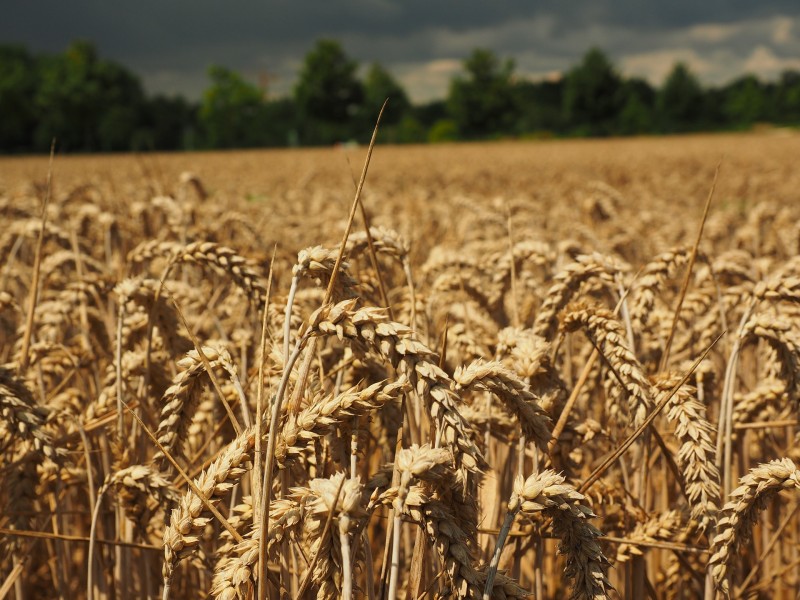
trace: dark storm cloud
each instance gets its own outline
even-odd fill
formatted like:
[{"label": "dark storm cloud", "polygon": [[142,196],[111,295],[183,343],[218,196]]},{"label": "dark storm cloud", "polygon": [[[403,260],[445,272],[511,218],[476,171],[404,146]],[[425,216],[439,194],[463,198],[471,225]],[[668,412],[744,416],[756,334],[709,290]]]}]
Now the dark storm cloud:
[{"label": "dark storm cloud", "polygon": [[0,42],[21,42],[38,51],[60,51],[72,40],[81,37],[95,41],[102,55],[120,61],[139,72],[151,90],[183,91],[195,96],[205,84],[205,68],[212,63],[227,65],[252,77],[268,71],[278,92],[289,90],[304,54],[320,36],[340,39],[349,53],[362,62],[379,61],[396,71],[417,98],[442,93],[459,62],[474,46],[486,46],[503,55],[516,57],[521,74],[540,75],[572,65],[590,45],[601,45],[624,68],[656,79],[673,57],[683,58],[712,80],[737,73],[745,64],[780,69],[800,55],[800,4],[796,0],[674,1],[564,1],[414,0],[402,2],[392,0],[232,1],[146,0],[135,2],[33,0],[19,3],[0,20]]}]

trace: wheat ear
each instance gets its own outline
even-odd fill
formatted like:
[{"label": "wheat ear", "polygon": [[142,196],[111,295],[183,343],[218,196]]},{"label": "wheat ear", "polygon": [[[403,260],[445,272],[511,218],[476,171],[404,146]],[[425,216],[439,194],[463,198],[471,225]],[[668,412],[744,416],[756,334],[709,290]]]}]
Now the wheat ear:
[{"label": "wheat ear", "polygon": [[770,499],[784,489],[800,489],[800,471],[790,459],[784,458],[759,465],[740,479],[740,486],[731,493],[730,498],[720,511],[717,527],[717,532],[711,543],[711,558],[708,566],[717,589],[729,598],[732,561],[739,546],[748,539],[759,513],[765,509]]},{"label": "wheat ear", "polygon": [[[565,478],[550,469],[539,473],[534,473],[526,479],[519,475],[515,480],[513,492],[508,504],[508,513],[490,567],[496,568],[500,556],[501,544],[508,532],[515,516],[520,513],[527,516],[533,516],[539,513],[552,519],[554,533],[561,541],[559,551],[566,556],[565,574],[572,582],[571,598],[575,600],[597,600],[609,598],[608,593],[612,588],[606,574],[609,563],[596,540],[603,534],[587,520],[595,516],[589,508],[580,503],[585,497],[565,482]],[[483,598],[487,598],[489,579]]]},{"label": "wheat ear", "polygon": [[370,307],[356,309],[356,300],[347,300],[338,304],[321,307],[309,319],[310,333],[331,335],[367,345],[389,361],[402,377],[406,377],[421,398],[428,402],[432,417],[444,435],[444,441],[455,446],[457,462],[471,471],[486,467],[485,461],[473,440],[473,431],[457,409],[458,398],[452,389],[452,380],[437,365],[436,355],[426,346],[413,337],[411,330],[404,325],[389,321],[384,310]]},{"label": "wheat ear", "polygon": [[[207,516],[205,506],[199,496],[191,488],[181,499],[178,507],[172,510],[169,524],[164,533],[164,553],[165,559],[162,571],[164,586],[163,599],[167,600],[175,569],[179,561],[190,554],[199,545],[201,532],[212,519]],[[212,505],[218,503],[246,473],[245,464],[250,460],[255,441],[254,428],[248,428],[225,448],[222,453],[194,482],[197,488]]]},{"label": "wheat ear", "polygon": [[539,448],[546,452],[551,435],[551,421],[539,404],[536,397],[516,374],[497,361],[486,362],[478,360],[465,367],[458,367],[453,376],[456,393],[475,389],[488,391],[501,400],[504,404],[519,420],[524,438],[535,442]]}]

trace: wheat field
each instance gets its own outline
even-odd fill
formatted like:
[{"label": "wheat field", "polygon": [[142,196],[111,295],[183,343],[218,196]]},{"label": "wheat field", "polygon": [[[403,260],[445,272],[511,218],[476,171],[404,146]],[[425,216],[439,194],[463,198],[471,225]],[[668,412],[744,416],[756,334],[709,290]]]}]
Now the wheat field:
[{"label": "wheat field", "polygon": [[376,147],[360,197],[353,203],[367,148],[118,156],[55,156],[0,159],[0,598],[404,598],[796,598],[800,592],[800,442],[798,416],[800,364],[800,134],[769,132],[645,139]]}]

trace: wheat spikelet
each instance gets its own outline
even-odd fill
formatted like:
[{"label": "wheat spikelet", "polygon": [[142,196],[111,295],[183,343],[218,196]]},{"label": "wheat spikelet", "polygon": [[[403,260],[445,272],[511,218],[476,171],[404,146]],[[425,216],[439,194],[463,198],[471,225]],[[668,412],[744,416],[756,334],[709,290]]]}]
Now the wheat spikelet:
[{"label": "wheat spikelet", "polygon": [[739,395],[734,399],[733,424],[743,424],[756,420],[757,415],[775,406],[786,406],[788,401],[786,393],[786,383],[773,377],[767,377],[766,379],[759,381],[756,388],[747,393]]},{"label": "wheat spikelet", "polygon": [[519,512],[529,517],[541,513],[553,519],[553,532],[561,541],[559,551],[567,557],[565,574],[572,582],[571,598],[596,600],[608,598],[608,593],[612,588],[606,574],[609,562],[595,540],[603,534],[587,520],[595,516],[591,510],[579,502],[585,498],[570,485],[565,483],[564,477],[550,470],[534,473],[526,479],[519,475],[515,480],[513,493],[508,505],[509,512]]},{"label": "wheat spikelet", "polygon": [[686,248],[675,248],[656,256],[644,269],[641,276],[637,279],[630,304],[630,316],[634,331],[640,334],[644,333],[647,325],[649,316],[655,304],[658,290],[672,273],[686,264],[689,260],[690,250]]},{"label": "wheat spikelet", "polygon": [[499,301],[503,298],[498,292],[489,288],[483,278],[476,276],[466,277],[463,273],[448,271],[438,275],[431,285],[431,295],[451,297],[453,293],[459,292],[466,296],[474,305],[474,310],[478,311],[481,316],[481,320],[499,324],[505,320],[500,313]]},{"label": "wheat spikelet", "polygon": [[789,319],[778,315],[766,313],[756,313],[747,321],[740,336],[745,340],[750,337],[765,339],[775,351],[774,355],[779,361],[778,366],[767,365],[766,369],[773,377],[780,376],[786,383],[786,390],[791,396],[797,388],[800,377],[800,340],[797,329]]},{"label": "wheat spikelet", "polygon": [[453,597],[460,598],[480,598],[482,579],[474,567],[475,557],[471,548],[470,537],[458,524],[452,509],[447,503],[441,502],[418,486],[414,486],[409,490],[404,503],[404,512],[415,522],[422,526],[435,549],[451,584]]},{"label": "wheat spikelet", "polygon": [[551,359],[552,347],[544,338],[533,333],[532,329],[506,328],[498,332],[496,351],[496,357],[527,382],[531,390],[539,399],[540,406],[554,419],[560,413],[562,402],[566,399],[565,385]]},{"label": "wheat spikelet", "polygon": [[[309,490],[313,497],[306,505],[306,512],[304,522],[304,531],[311,543],[311,552],[318,557],[312,572],[312,583],[318,586],[317,598],[333,599],[342,597],[342,587],[346,578],[342,571],[346,568],[345,562],[349,557],[340,540],[344,541],[354,531],[358,528],[359,522],[367,516],[362,503],[363,487],[358,477],[346,479],[345,473],[338,473],[327,479],[314,479],[309,484]],[[329,513],[333,513],[333,525],[327,536],[322,536]],[[332,534],[335,529],[340,533],[339,537]]]},{"label": "wheat spikelet", "polygon": [[458,367],[453,375],[456,393],[476,389],[488,391],[497,396],[513,414],[517,416],[526,439],[533,441],[545,452],[550,438],[551,422],[538,403],[536,397],[516,375],[497,361],[485,362],[478,360],[465,367]]},{"label": "wheat spikelet", "polygon": [[68,374],[91,363],[95,357],[81,346],[68,346],[46,342],[34,342],[29,349],[29,367],[36,367],[37,375],[54,387],[54,382],[59,382],[66,378]]},{"label": "wheat spikelet", "polygon": [[[33,240],[37,238],[42,227],[42,221],[38,217],[29,219],[12,221],[0,239],[0,260],[4,265],[8,259],[7,255],[18,237]],[[44,235],[46,240],[53,240],[61,247],[65,249],[70,249],[72,245],[70,235],[50,220],[47,220],[44,225]],[[79,246],[83,254],[91,255],[91,253],[86,251],[85,246]]]},{"label": "wheat spikelet", "polygon": [[499,255],[491,256],[487,261],[487,269],[493,273],[492,278],[494,285],[498,286],[502,292],[506,291],[510,285],[512,266],[516,273],[522,273],[528,265],[532,265],[541,269],[549,269],[555,261],[555,253],[550,244],[533,240],[526,240],[515,243],[511,251],[505,251]]},{"label": "wheat spikelet", "polygon": [[[239,504],[231,507],[227,517],[228,523],[240,536],[243,536],[251,530],[254,520],[253,504],[251,495],[245,495]],[[219,539],[222,542],[216,550],[216,555],[221,558],[225,558],[230,556],[233,549],[237,543],[231,532],[227,529],[223,529],[220,533]]]},{"label": "wheat spikelet", "polygon": [[[397,456],[395,462],[397,471],[400,475],[400,485],[387,493],[400,493],[400,487],[411,485],[412,481],[426,482],[429,490],[437,500],[449,506],[453,511],[453,521],[472,541],[476,537],[479,516],[475,499],[468,490],[463,471],[456,469],[452,453],[448,450],[440,448],[432,448],[427,444],[420,447],[413,443],[409,448],[402,450]],[[402,511],[395,506],[398,514]]]},{"label": "wheat spikelet", "polygon": [[490,356],[491,353],[488,346],[484,341],[491,339],[491,335],[478,328],[457,321],[448,327],[447,344],[448,342],[447,352],[448,362],[453,361],[463,361]]},{"label": "wheat spikelet", "polygon": [[771,499],[783,489],[800,488],[800,471],[790,459],[784,458],[759,465],[740,479],[740,486],[732,492],[729,500],[721,509],[717,523],[717,532],[711,543],[711,557],[709,563],[710,572],[718,589],[728,597],[730,590],[730,579],[732,568],[732,562],[740,545],[748,539],[759,513],[764,510]]},{"label": "wheat spikelet", "polygon": [[376,383],[360,391],[352,389],[335,396],[318,397],[306,408],[297,414],[290,415],[280,431],[275,445],[275,459],[278,466],[285,467],[289,460],[296,457],[314,440],[324,435],[346,419],[355,416],[366,415],[377,410],[387,403],[396,400],[411,388],[406,381],[387,384]]},{"label": "wheat spikelet", "polygon": [[[192,350],[177,363],[180,370],[173,380],[172,384],[165,392],[162,399],[162,408],[156,435],[160,444],[178,460],[183,457],[182,444],[185,439],[199,400],[199,386],[204,382],[200,377],[207,372],[197,350]],[[237,377],[236,370],[226,349],[221,346],[205,346],[201,349],[212,367],[222,367],[227,371],[232,379]],[[168,467],[168,463],[160,448],[151,459],[163,469]]]},{"label": "wheat spikelet", "polygon": [[[177,508],[172,509],[169,524],[164,532],[164,562],[162,570],[166,597],[179,561],[191,554],[199,544],[202,531],[212,518],[208,516],[207,510],[200,497],[191,488],[181,499]],[[242,477],[246,473],[245,465],[249,460],[255,444],[254,428],[249,428],[231,442],[213,463],[195,479],[194,483],[207,500],[214,504],[218,503]]]},{"label": "wheat spikelet", "polygon": [[[261,527],[255,527],[246,535],[242,541],[232,546],[217,563],[212,583],[211,595],[221,600],[231,600],[247,597],[255,574],[253,568],[257,565]],[[306,505],[313,497],[307,488],[294,489],[293,498],[277,499],[270,504],[270,519],[267,534],[266,548],[269,554],[285,537],[293,534],[304,518]]]},{"label": "wheat spikelet", "polygon": [[[326,287],[332,274],[339,253],[338,249],[327,249],[321,246],[315,246],[301,250],[298,254],[297,261],[292,270],[293,278],[302,278],[319,279]],[[357,296],[357,283],[349,273],[350,264],[343,260],[339,266],[339,272],[336,279],[333,296],[336,301]]]},{"label": "wheat spikelet", "polygon": [[401,449],[395,460],[396,469],[400,475],[400,486],[406,487],[405,493],[398,493],[398,499],[402,508],[402,498],[408,490],[413,480],[436,482],[445,480],[453,475],[452,471],[453,455],[449,450],[441,448],[432,448],[428,445],[419,446],[413,443],[409,448]]},{"label": "wheat spikelet", "polygon": [[601,254],[578,256],[575,262],[570,264],[555,276],[555,281],[548,291],[532,326],[533,333],[550,340],[557,329],[557,320],[559,312],[568,304],[584,283],[596,278],[605,285],[610,285],[613,281],[612,275],[615,270],[615,265],[611,263]]},{"label": "wheat spikelet", "polygon": [[[400,515],[405,515],[424,529],[444,564],[452,588],[442,593],[450,593],[458,597],[478,597],[485,579],[485,572],[479,572],[475,567],[473,543],[476,533],[476,507],[469,495],[464,495],[460,471],[454,470],[452,453],[445,449],[414,445],[400,451],[396,457],[395,468],[399,475],[399,484],[379,494],[379,488],[390,481],[392,472],[388,469],[378,475],[368,484],[375,489],[367,508],[369,512],[378,504],[392,504],[395,510],[398,528]],[[525,595],[524,590],[504,579],[495,581],[496,598]],[[395,542],[400,543],[399,528],[395,529]],[[392,581],[396,578],[393,570]]]},{"label": "wheat spikelet", "polygon": [[150,208],[159,210],[165,214],[167,218],[167,222],[173,232],[179,232],[184,224],[185,218],[182,208],[178,202],[172,197],[164,195],[157,195],[150,199]]},{"label": "wheat spikelet", "polygon": [[[30,530],[35,520],[30,511],[38,500],[37,487],[41,479],[37,472],[37,465],[39,457],[28,454],[21,456],[12,469],[7,469],[3,476],[0,494],[2,512],[7,519],[7,527],[11,529]],[[0,556],[10,554],[19,550],[24,547],[22,539],[11,535],[3,535],[0,539],[0,547],[3,551]],[[9,556],[3,556],[4,561],[9,561]]]},{"label": "wheat spikelet", "polygon": [[471,275],[472,276],[482,271],[475,256],[460,251],[456,251],[442,246],[435,246],[430,252],[425,263],[422,267],[422,271],[430,281],[434,281],[439,274],[443,272],[453,271]]},{"label": "wheat spikelet", "polygon": [[210,242],[195,242],[175,251],[175,262],[191,262],[208,266],[220,273],[229,275],[234,282],[243,289],[254,302],[260,305],[266,293],[266,289],[263,283],[263,278],[246,259],[230,248]]},{"label": "wheat spikelet", "polygon": [[180,243],[169,241],[165,242],[156,240],[147,240],[142,242],[129,252],[127,256],[127,262],[136,265],[154,260],[156,258],[168,258],[176,253],[181,247]]},{"label": "wheat spikelet", "polygon": [[[376,252],[390,256],[401,263],[406,260],[410,250],[408,242],[395,230],[384,227],[379,227],[371,226],[370,230],[373,246]],[[368,242],[366,232],[361,231],[351,233],[348,239],[346,247],[346,254],[351,257],[357,256],[368,250]]]},{"label": "wheat spikelet", "polygon": [[[682,527],[683,523],[680,511],[670,510],[651,518],[644,522],[638,524],[626,537],[633,542],[669,541],[673,539],[677,531]],[[643,556],[644,554],[640,547],[635,543],[623,543],[617,549],[616,560],[621,563],[628,561],[634,556]]]},{"label": "wheat spikelet", "polygon": [[[692,386],[682,385],[672,396],[667,405],[666,412],[668,420],[676,423],[675,434],[681,444],[677,457],[677,461],[685,480],[687,496],[691,510],[692,518],[696,520],[701,529],[706,529],[713,524],[719,504],[720,492],[719,473],[716,467],[715,429],[706,418],[706,409],[696,397],[696,391]],[[680,375],[657,379],[656,386],[660,396],[667,394],[682,380]]]},{"label": "wheat spikelet", "polygon": [[100,494],[107,489],[113,490],[127,516],[138,525],[143,531],[147,528],[154,513],[167,506],[176,503],[179,499],[179,494],[173,484],[156,471],[149,465],[138,464],[119,470],[107,477],[106,481],[101,489]]},{"label": "wheat spikelet", "polygon": [[488,429],[493,436],[506,442],[519,434],[519,420],[510,415],[505,411],[492,410],[480,405],[466,405],[459,408],[460,412],[465,419],[475,430]]},{"label": "wheat spikelet", "polygon": [[800,303],[800,277],[793,275],[778,275],[767,281],[762,281],[757,283],[753,291],[755,297],[761,300]]},{"label": "wheat spikelet", "polygon": [[[641,426],[653,404],[653,393],[642,366],[629,348],[623,328],[611,311],[598,307],[594,307],[581,302],[575,302],[565,309],[561,327],[567,331],[574,331],[582,327],[595,346],[600,349],[615,373],[620,379],[619,383],[627,394],[628,409],[632,416],[632,423],[634,428]],[[614,385],[613,390],[619,389]]]},{"label": "wheat spikelet", "polygon": [[457,450],[457,461],[468,469],[479,469],[486,463],[473,442],[471,428],[457,410],[457,398],[452,389],[452,380],[435,364],[433,352],[413,337],[410,329],[404,325],[390,322],[383,310],[369,307],[356,310],[354,301],[345,301],[338,304],[325,306],[317,310],[308,320],[311,331],[360,342],[369,346],[390,362],[400,375],[406,377],[418,394],[430,404],[431,415],[443,432],[445,441],[454,445]]},{"label": "wheat spikelet", "polygon": [[7,451],[13,447],[17,441],[24,440],[32,444],[35,450],[50,459],[57,459],[58,452],[50,436],[44,426],[48,413],[46,409],[37,405],[31,393],[23,382],[7,366],[0,366],[0,434],[0,450]]}]

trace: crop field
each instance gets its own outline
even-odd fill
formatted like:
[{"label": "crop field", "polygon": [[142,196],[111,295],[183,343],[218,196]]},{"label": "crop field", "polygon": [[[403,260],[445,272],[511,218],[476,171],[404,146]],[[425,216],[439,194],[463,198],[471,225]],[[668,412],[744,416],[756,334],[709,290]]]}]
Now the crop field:
[{"label": "crop field", "polygon": [[94,156],[31,157],[0,158],[0,598],[348,598],[380,599],[465,598],[795,599],[800,591],[800,133],[767,130],[757,133],[618,140],[511,142],[375,148],[359,203],[354,202],[367,148]]}]

